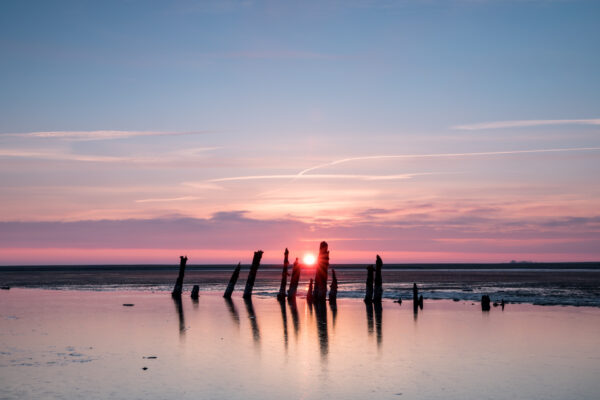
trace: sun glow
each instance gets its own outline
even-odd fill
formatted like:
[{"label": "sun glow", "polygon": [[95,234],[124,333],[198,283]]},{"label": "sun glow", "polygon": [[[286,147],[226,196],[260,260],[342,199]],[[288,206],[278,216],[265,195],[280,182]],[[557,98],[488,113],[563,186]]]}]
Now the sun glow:
[{"label": "sun glow", "polygon": [[316,261],[316,257],[312,254],[308,253],[310,254],[305,254],[303,258],[303,263],[306,265],[314,265]]}]

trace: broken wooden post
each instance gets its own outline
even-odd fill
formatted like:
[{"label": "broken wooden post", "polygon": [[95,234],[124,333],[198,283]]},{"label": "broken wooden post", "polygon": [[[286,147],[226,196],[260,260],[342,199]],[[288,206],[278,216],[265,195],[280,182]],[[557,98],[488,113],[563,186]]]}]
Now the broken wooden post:
[{"label": "broken wooden post", "polygon": [[483,295],[481,299],[481,305],[482,311],[490,311],[490,297],[487,295]]},{"label": "broken wooden post", "polygon": [[313,300],[313,280],[311,277],[310,281],[309,286],[306,297],[306,301],[311,304],[312,304]]},{"label": "broken wooden post", "polygon": [[191,293],[191,297],[193,300],[197,300],[199,297],[199,285],[194,285]]},{"label": "broken wooden post", "polygon": [[332,269],[332,282],[330,288],[329,296],[329,300],[330,304],[335,304],[337,299],[337,294],[338,284],[336,276],[335,271],[336,270]]},{"label": "broken wooden post", "polygon": [[175,286],[172,292],[172,297],[175,298],[181,298],[182,292],[184,275],[185,271],[186,263],[188,259],[187,256],[180,256],[180,267],[178,276],[176,282]]},{"label": "broken wooden post", "polygon": [[241,261],[234,270],[231,277],[227,288],[223,296],[225,298],[231,298],[235,286],[238,279],[241,267]]},{"label": "broken wooden post", "polygon": [[324,240],[320,245],[317,269],[316,270],[314,285],[313,298],[316,303],[325,303],[327,296],[327,282],[329,263],[329,256],[328,245]]},{"label": "broken wooden post", "polygon": [[297,257],[293,265],[289,288],[288,293],[288,300],[293,299],[295,299],[296,294],[300,276],[301,268],[299,262]]},{"label": "broken wooden post", "polygon": [[256,276],[260,263],[264,251],[260,250],[254,253],[253,259],[251,267],[247,280],[246,285],[243,296],[244,299],[248,299],[251,298],[253,288]]},{"label": "broken wooden post", "polygon": [[364,300],[364,302],[368,304],[372,303],[373,297],[373,265],[369,265],[368,267],[367,265],[367,271],[366,290]]},{"label": "broken wooden post", "polygon": [[383,289],[382,286],[382,260],[378,254],[376,257],[375,279],[374,284],[374,292],[373,301],[379,304],[382,300]]},{"label": "broken wooden post", "polygon": [[288,269],[289,263],[288,258],[289,252],[287,248],[286,247],[284,254],[284,259],[280,289],[277,298],[279,301],[283,301],[285,299],[286,295],[285,291],[287,284]]},{"label": "broken wooden post", "polygon": [[414,283],[413,286],[413,308],[414,312],[417,312],[418,310],[419,301],[418,292],[418,288],[416,283]]},{"label": "broken wooden post", "polygon": [[421,294],[419,297],[418,304],[420,309],[422,310],[423,308],[423,297]]}]

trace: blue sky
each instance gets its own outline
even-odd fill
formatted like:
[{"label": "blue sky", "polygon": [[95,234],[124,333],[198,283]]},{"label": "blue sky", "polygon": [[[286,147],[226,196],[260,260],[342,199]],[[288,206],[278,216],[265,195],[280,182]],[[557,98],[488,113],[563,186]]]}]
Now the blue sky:
[{"label": "blue sky", "polygon": [[[469,216],[478,209],[495,210],[484,234],[493,235],[495,227],[509,222],[524,225],[551,223],[550,219],[588,218],[592,225],[584,259],[599,259],[598,251],[600,190],[597,184],[600,119],[600,3],[595,1],[523,1],[432,0],[426,1],[341,1],[287,2],[255,1],[71,1],[3,1],[0,5],[0,203],[0,222],[43,222],[181,218],[198,218],[200,223],[224,212],[239,217],[242,225],[253,227],[255,221],[294,221],[325,233],[334,221],[349,232],[367,222],[385,230],[414,218],[422,223]],[[504,246],[497,256],[473,255],[473,248],[466,245],[453,256],[441,249],[439,254],[420,255],[413,260],[504,260],[514,254],[547,259],[540,249]],[[581,258],[581,243],[566,227],[558,233],[568,245],[555,259]],[[305,169],[343,159],[360,158],[312,171],[322,176],[291,178]],[[481,237],[481,228],[470,218],[459,228]],[[276,249],[292,245],[270,239],[268,244]],[[372,233],[372,251],[383,246]],[[245,242],[239,243],[240,252],[254,250]],[[417,205],[428,205],[426,214],[419,214]],[[403,255],[394,253],[394,261],[403,261]],[[34,245],[44,248],[42,238]]]}]

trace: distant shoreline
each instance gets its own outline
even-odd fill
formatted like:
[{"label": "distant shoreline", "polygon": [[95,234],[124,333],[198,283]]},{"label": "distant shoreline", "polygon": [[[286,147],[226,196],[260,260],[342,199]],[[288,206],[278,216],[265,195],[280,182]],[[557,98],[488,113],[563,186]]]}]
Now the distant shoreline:
[{"label": "distant shoreline", "polygon": [[[600,270],[600,261],[598,262],[520,262],[500,263],[412,263],[384,264],[383,268],[387,270]],[[174,263],[172,264],[114,264],[106,265],[100,264],[78,265],[12,265],[0,266],[0,272],[50,271],[153,271],[172,270],[179,267]],[[188,264],[187,271],[231,270],[236,264]],[[368,263],[363,264],[330,264],[333,269],[363,269]],[[281,264],[262,264],[261,269],[281,269]],[[242,269],[248,269],[250,264],[242,265]]]}]

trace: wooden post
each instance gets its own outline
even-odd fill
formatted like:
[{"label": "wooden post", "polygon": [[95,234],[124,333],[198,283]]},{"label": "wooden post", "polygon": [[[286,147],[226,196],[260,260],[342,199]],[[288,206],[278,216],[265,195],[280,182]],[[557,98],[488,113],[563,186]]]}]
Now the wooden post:
[{"label": "wooden post", "polygon": [[191,294],[191,298],[194,300],[198,300],[199,296],[199,285],[194,285]]},{"label": "wooden post", "polygon": [[252,295],[252,292],[257,272],[260,265],[260,261],[262,257],[263,252],[264,251],[261,250],[254,252],[254,255],[250,271],[247,280],[246,285],[243,296],[244,299],[250,299]]},{"label": "wooden post", "polygon": [[413,286],[413,308],[414,312],[418,312],[419,301],[418,292],[418,288],[416,283],[414,283]]},{"label": "wooden post", "polygon": [[375,279],[374,284],[374,292],[373,301],[379,304],[382,300],[383,289],[382,286],[382,260],[378,254],[376,257]]},{"label": "wooden post", "polygon": [[313,300],[313,280],[311,277],[310,281],[309,286],[306,297],[306,301],[310,304],[312,304]]},{"label": "wooden post", "polygon": [[332,282],[330,288],[329,296],[329,300],[330,304],[335,304],[337,299],[337,295],[338,283],[336,276],[335,270],[333,268],[332,271]]},{"label": "wooden post", "polygon": [[223,296],[225,298],[231,298],[235,286],[238,279],[241,267],[241,263],[238,263],[237,267],[234,270],[231,277],[227,288]]},{"label": "wooden post", "polygon": [[288,300],[295,298],[299,281],[301,269],[298,259],[297,257],[293,265],[291,278],[290,280],[290,284],[288,292]]},{"label": "wooden post", "polygon": [[373,299],[373,265],[369,265],[367,268],[367,272],[366,291],[364,299],[364,303],[371,304]]},{"label": "wooden post", "polygon": [[323,241],[320,245],[318,261],[314,284],[313,298],[316,303],[325,303],[327,296],[327,282],[329,263],[329,257],[328,244]]},{"label": "wooden post", "polygon": [[483,295],[481,299],[481,305],[482,311],[490,311],[490,297],[487,295]]},{"label": "wooden post", "polygon": [[175,298],[181,298],[182,292],[184,275],[185,271],[186,263],[188,259],[187,256],[180,256],[180,267],[178,277],[174,288],[172,292],[172,297]]},{"label": "wooden post", "polygon": [[288,249],[286,247],[284,254],[284,259],[280,289],[277,298],[279,301],[283,301],[285,299],[286,295],[285,291],[287,284],[288,269],[289,263],[288,257],[289,253]]}]

